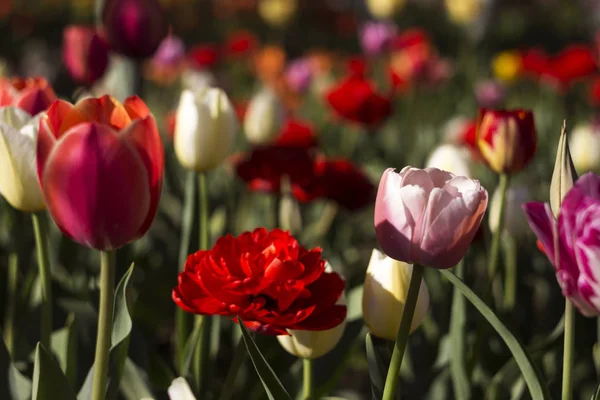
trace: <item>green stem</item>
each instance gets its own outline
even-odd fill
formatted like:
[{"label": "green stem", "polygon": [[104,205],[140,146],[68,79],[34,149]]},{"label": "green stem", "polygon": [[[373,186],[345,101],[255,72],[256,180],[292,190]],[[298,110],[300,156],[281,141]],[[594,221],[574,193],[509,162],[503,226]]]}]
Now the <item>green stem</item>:
[{"label": "green stem", "polygon": [[424,270],[423,266],[418,264],[414,264],[413,268],[408,292],[399,329],[386,379],[382,400],[390,400],[394,399],[396,389],[396,385],[404,353],[408,339],[416,305]]},{"label": "green stem", "polygon": [[314,400],[315,390],[314,380],[313,365],[313,360],[304,358],[303,361],[303,391],[305,400]]},{"label": "green stem", "polygon": [[507,234],[504,239],[505,269],[504,301],[504,308],[506,312],[512,311],[516,303],[517,287],[517,251],[513,237]]},{"label": "green stem", "polygon": [[109,353],[112,329],[114,301],[115,261],[115,251],[101,251],[101,258],[100,283],[100,295],[98,325],[94,365],[94,373],[92,391],[92,400],[104,400],[106,395],[107,379],[109,360]]},{"label": "green stem", "polygon": [[500,201],[497,228],[493,236],[489,257],[488,272],[488,276],[489,294],[491,292],[492,283],[497,272],[501,239],[504,227],[504,217],[506,193],[509,185],[509,176],[506,174],[501,174],[500,177],[498,189],[500,193]]},{"label": "green stem", "polygon": [[16,332],[15,325],[16,310],[17,304],[18,270],[18,251],[14,251],[9,254],[8,261],[7,293],[7,300],[6,307],[7,305],[4,327],[4,338],[8,352],[13,359],[15,355],[15,336]]},{"label": "green stem", "polygon": [[[450,370],[453,383],[454,394],[456,399],[462,399],[466,400],[471,398],[470,384],[469,377],[466,366],[465,331],[466,319],[466,301],[458,289],[454,287],[453,294],[450,327],[451,347]],[[455,273],[459,278],[463,278],[464,261],[462,259],[455,268]]]},{"label": "green stem", "polygon": [[[178,263],[179,265],[179,272],[183,271],[184,266],[189,252],[193,228],[193,224],[196,190],[196,173],[188,170],[186,178],[182,218],[182,229],[180,243]],[[180,366],[180,372],[182,371],[185,356],[184,353],[188,337],[191,331],[191,316],[177,306],[176,313],[176,334],[175,338],[176,352],[177,359]]]},{"label": "green stem", "polygon": [[574,358],[574,342],[575,320],[575,312],[574,307],[570,300],[565,299],[565,317],[564,340],[563,376],[562,379],[562,400],[571,400],[572,396],[572,374]]},{"label": "green stem", "polygon": [[[212,316],[196,316],[196,325],[201,324],[201,337],[199,345],[196,347],[194,355],[194,375],[196,386],[198,393],[207,393],[208,381],[207,376],[209,369],[209,363],[212,326]],[[209,245],[209,237],[208,220],[209,214],[208,193],[205,173],[200,173],[198,182],[199,200],[199,227],[200,249],[207,250]]]},{"label": "green stem", "polygon": [[223,389],[219,397],[219,400],[230,400],[235,390],[235,381],[237,377],[238,373],[244,362],[246,358],[247,353],[245,347],[244,341],[241,337],[237,343],[233,359],[227,374],[224,384],[222,385]]},{"label": "green stem", "polygon": [[48,242],[48,221],[46,215],[39,213],[32,213],[32,219],[36,243],[39,275],[42,289],[41,318],[41,342],[46,348],[50,349],[50,341],[52,329],[52,283],[50,265]]}]

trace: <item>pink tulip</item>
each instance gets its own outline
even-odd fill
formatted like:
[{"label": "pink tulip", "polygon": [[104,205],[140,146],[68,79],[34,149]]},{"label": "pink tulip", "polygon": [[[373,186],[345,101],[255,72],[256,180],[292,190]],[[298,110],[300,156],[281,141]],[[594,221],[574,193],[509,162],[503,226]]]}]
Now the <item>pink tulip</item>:
[{"label": "pink tulip", "polygon": [[74,105],[60,100],[56,101],[40,121],[37,149],[38,177],[49,212],[61,231],[74,240],[84,245],[101,250],[116,249],[142,236],[149,228],[156,213],[163,180],[164,158],[163,147],[155,120],[144,102],[137,97],[130,97],[122,104],[110,96],[98,98],[87,98]]},{"label": "pink tulip", "polygon": [[[556,270],[556,276],[565,297],[569,298],[584,316],[595,316],[600,315],[600,176],[588,172],[577,181],[564,198],[556,220],[548,203],[531,202],[523,205],[530,226],[540,241],[545,253]],[[558,244],[558,252],[555,245]]]},{"label": "pink tulip", "polygon": [[488,194],[478,181],[459,176],[434,168],[421,169],[405,167],[399,174],[391,167],[383,173],[379,186],[376,200],[374,221],[378,240],[384,252],[393,259],[413,264],[416,263],[441,269],[449,268],[457,264],[464,255],[473,239],[481,222],[487,206]]}]

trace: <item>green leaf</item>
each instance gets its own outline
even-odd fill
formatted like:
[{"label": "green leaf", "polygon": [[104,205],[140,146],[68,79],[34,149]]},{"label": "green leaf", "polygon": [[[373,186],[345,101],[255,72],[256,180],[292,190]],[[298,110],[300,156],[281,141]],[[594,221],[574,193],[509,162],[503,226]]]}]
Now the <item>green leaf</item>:
[{"label": "green leaf", "polygon": [[592,396],[590,400],[600,400],[600,385],[599,385],[596,390],[594,394]]},{"label": "green leaf", "polygon": [[[374,337],[371,333],[367,333],[365,340],[369,374],[371,385],[371,391],[372,399],[380,399],[383,393],[389,362],[391,355],[387,346],[387,343],[381,339]],[[399,393],[401,393],[397,389],[395,398],[400,398]],[[383,343],[376,343],[379,341],[383,341]],[[400,380],[398,380],[398,385],[399,387]]]},{"label": "green leaf", "polygon": [[7,349],[1,334],[0,337],[0,399],[25,400],[29,400],[31,397],[32,385],[31,381],[20,373],[12,363]]},{"label": "green leaf", "polygon": [[278,378],[256,345],[249,332],[240,318],[239,320],[239,325],[242,332],[244,342],[251,360],[268,396],[270,400],[282,400],[286,399],[291,400],[291,396],[287,392]]},{"label": "green leaf", "polygon": [[76,400],[77,398],[66,377],[63,373],[58,363],[50,353],[46,350],[42,344],[38,342],[36,349],[33,376],[32,400],[55,400],[58,393],[60,396],[61,400]]},{"label": "green leaf", "polygon": [[201,337],[201,324],[195,324],[195,326],[187,341],[183,351],[183,359],[181,371],[181,377],[190,377],[191,373],[191,365],[195,349],[200,343]]},{"label": "green leaf", "polygon": [[[115,298],[113,322],[111,337],[111,347],[109,351],[109,361],[107,399],[112,399],[116,398],[118,392],[120,379],[122,375],[124,366],[127,356],[132,327],[129,302],[127,292],[129,282],[134,270],[134,264],[132,264],[128,271],[125,273],[118,285],[115,294]],[[78,394],[78,398],[82,400],[90,399],[93,380],[94,367],[92,366],[81,389]]]},{"label": "green leaf", "polygon": [[534,364],[531,358],[517,338],[512,333],[502,322],[498,316],[459,278],[451,272],[447,270],[439,270],[471,303],[487,320],[501,337],[509,348],[523,375],[532,398],[537,399],[551,399],[548,389],[542,378],[541,374]]},{"label": "green leaf", "polygon": [[147,377],[144,371],[139,367],[129,358],[127,358],[124,365],[123,375],[120,386],[121,392],[123,396],[126,400],[139,400],[145,398],[151,398],[153,397],[147,381]]},{"label": "green leaf", "polygon": [[75,384],[77,377],[77,349],[78,345],[77,338],[77,325],[74,318],[74,314],[70,314],[65,327],[52,333],[51,340],[51,347],[53,352],[57,357],[62,370],[71,385]]}]

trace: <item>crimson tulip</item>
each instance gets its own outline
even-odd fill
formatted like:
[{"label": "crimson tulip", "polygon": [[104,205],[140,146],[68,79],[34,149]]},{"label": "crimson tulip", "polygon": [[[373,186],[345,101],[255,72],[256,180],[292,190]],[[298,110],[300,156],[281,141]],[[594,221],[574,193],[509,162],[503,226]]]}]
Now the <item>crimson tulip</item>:
[{"label": "crimson tulip", "polygon": [[108,46],[104,39],[99,35],[95,28],[84,26],[68,26],[63,33],[63,60],[68,71],[73,79],[79,83],[90,86],[103,76],[108,66],[109,61]]},{"label": "crimson tulip", "polygon": [[9,106],[15,106],[25,111],[31,115],[35,115],[47,109],[57,98],[56,94],[46,79],[42,77],[21,78],[16,77],[11,79],[4,78],[0,79],[0,107]]}]

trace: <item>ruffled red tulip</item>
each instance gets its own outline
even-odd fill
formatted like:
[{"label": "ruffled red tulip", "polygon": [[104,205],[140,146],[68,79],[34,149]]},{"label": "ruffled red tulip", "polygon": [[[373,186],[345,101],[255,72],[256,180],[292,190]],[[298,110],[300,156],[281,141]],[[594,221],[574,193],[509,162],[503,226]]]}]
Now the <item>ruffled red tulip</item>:
[{"label": "ruffled red tulip", "polygon": [[329,91],[326,95],[326,100],[336,115],[349,121],[371,127],[376,127],[389,117],[392,111],[391,102],[389,98],[376,92],[372,84],[367,80],[354,76],[350,76]]},{"label": "ruffled red tulip", "polygon": [[187,54],[188,64],[193,68],[199,70],[210,69],[216,66],[219,61],[219,55],[218,51],[216,47],[210,44],[203,44],[192,47]]},{"label": "ruffled red tulip", "polygon": [[230,36],[227,41],[225,45],[225,52],[229,57],[234,58],[240,58],[247,57],[253,53],[256,49],[258,45],[258,41],[255,36],[251,33],[246,31],[239,31]]},{"label": "ruffled red tulip", "polygon": [[309,124],[298,120],[293,120],[289,119],[284,124],[281,131],[280,136],[276,139],[274,144],[278,146],[289,147],[313,148],[317,146],[317,141],[313,127]]},{"label": "ruffled red tulip", "polygon": [[87,98],[74,105],[58,99],[40,121],[37,148],[37,167],[38,177],[48,209],[53,219],[64,234],[81,244],[100,250],[116,249],[144,235],[150,226],[156,213],[163,180],[164,158],[163,147],[154,117],[141,99],[135,96],[129,98],[122,104],[110,96],[98,98]]},{"label": "ruffled red tulip", "polygon": [[497,173],[515,173],[521,171],[534,156],[537,146],[537,133],[532,112],[520,109],[514,110],[492,110],[480,109],[479,114],[477,132],[477,143],[481,155],[492,170]]},{"label": "ruffled red tulip", "polygon": [[0,107],[12,105],[21,109],[32,115],[35,115],[47,109],[57,98],[55,92],[45,78],[41,77],[27,78],[26,79],[17,77],[9,79],[4,78],[0,79]]},{"label": "ruffled red tulip", "polygon": [[165,11],[157,0],[106,0],[102,14],[104,27],[111,49],[128,57],[136,59],[143,59],[152,56],[168,33],[168,24]]},{"label": "ruffled red tulip", "polygon": [[84,26],[68,26],[63,33],[63,60],[68,71],[73,79],[78,83],[90,86],[103,76],[108,66],[109,59],[108,52],[108,47],[104,39],[99,36],[95,28]]},{"label": "ruffled red tulip", "polygon": [[336,304],[344,289],[344,280],[336,273],[325,272],[325,261],[321,257],[322,249],[307,250],[287,232],[277,229],[270,232],[263,228],[258,228],[251,232],[246,232],[237,237],[230,235],[220,238],[211,250],[198,252],[189,256],[183,272],[179,275],[178,284],[172,293],[173,299],[178,306],[187,312],[206,315],[219,315],[232,318],[238,323],[240,318],[251,331],[271,335],[289,335],[287,329],[309,330],[313,331],[330,329],[342,323],[346,315],[346,306]]}]

